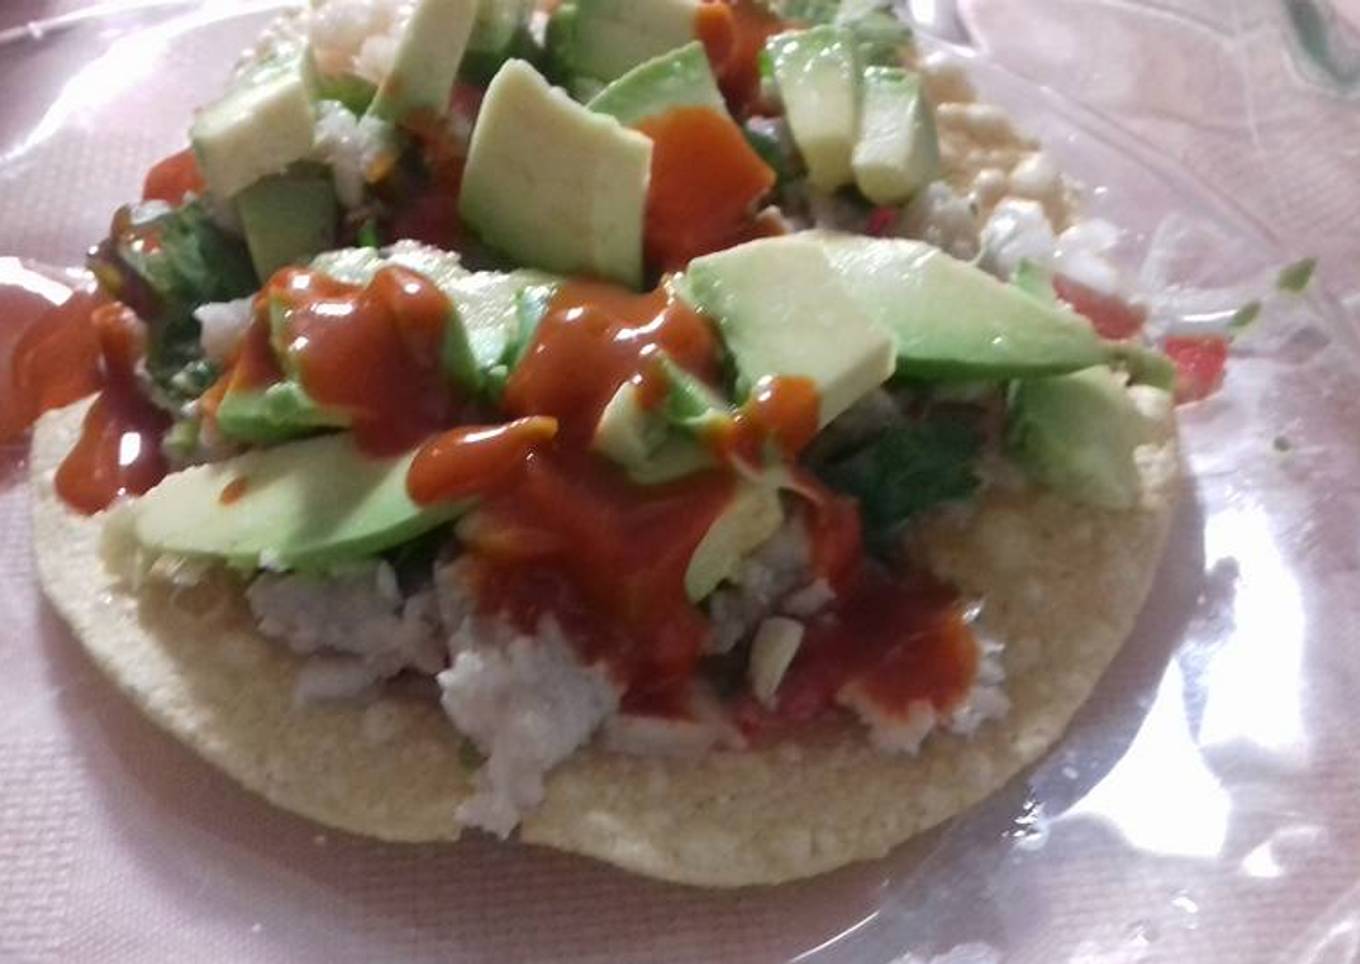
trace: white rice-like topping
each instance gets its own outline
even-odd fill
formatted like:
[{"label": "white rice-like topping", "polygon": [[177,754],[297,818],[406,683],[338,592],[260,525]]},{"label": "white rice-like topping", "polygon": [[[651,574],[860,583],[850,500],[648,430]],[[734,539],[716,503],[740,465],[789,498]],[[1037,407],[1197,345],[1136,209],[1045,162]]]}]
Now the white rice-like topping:
[{"label": "white rice-like topping", "polygon": [[1003,280],[1011,279],[1021,261],[1027,260],[1043,266],[1050,266],[1053,262],[1057,239],[1042,205],[1036,200],[1009,198],[998,204],[982,230],[982,253],[981,266]]},{"label": "white rice-like topping", "polygon": [[364,660],[355,656],[323,655],[313,655],[306,660],[298,674],[293,695],[295,704],[302,705],[319,702],[352,700],[364,694],[380,679],[380,675]]},{"label": "white rice-like topping", "polygon": [[905,712],[887,711],[856,681],[847,684],[837,695],[838,702],[850,709],[868,727],[871,743],[884,752],[915,755],[924,741],[937,727],[942,726],[959,735],[970,736],[985,722],[1003,717],[1009,710],[1011,704],[1003,689],[1005,675],[1001,657],[1003,645],[991,640],[978,638],[979,664],[974,681],[965,697],[945,714],[941,714],[927,701],[914,701]]},{"label": "white rice-like topping", "polygon": [[200,341],[207,360],[222,364],[230,362],[253,317],[253,297],[249,296],[234,301],[204,304],[193,312],[201,327]]},{"label": "white rice-like topping", "polygon": [[586,667],[580,663],[553,620],[545,619],[534,637],[520,635],[504,646],[475,646],[458,651],[451,668],[439,674],[441,704],[460,732],[471,739],[487,760],[474,776],[476,792],[457,809],[460,822],[505,837],[517,826],[523,815],[543,800],[545,775],[587,742],[601,724],[617,710],[620,691],[602,667]]},{"label": "white rice-like topping", "polygon": [[353,73],[375,84],[380,83],[391,70],[400,37],[415,8],[413,0],[329,0],[311,13],[309,35],[318,68],[325,74]]},{"label": "white rice-like topping", "polygon": [[396,150],[393,131],[390,125],[374,117],[357,117],[341,104],[334,101],[322,101],[318,108],[313,151],[314,158],[330,166],[338,198],[343,206],[351,210],[362,205],[367,174],[383,156]]},{"label": "white rice-like topping", "polygon": [[279,639],[300,655],[346,655],[357,658],[376,679],[389,677],[407,668],[432,676],[446,665],[447,657],[433,593],[427,590],[404,599],[396,587],[395,578],[386,562],[360,564],[329,576],[263,573],[247,589],[246,595],[262,633]]},{"label": "white rice-like topping", "polygon": [[972,206],[967,198],[961,197],[946,183],[936,180],[922,189],[905,210],[897,227],[897,234],[902,237],[924,240],[961,260],[972,260],[979,252],[979,230]]}]

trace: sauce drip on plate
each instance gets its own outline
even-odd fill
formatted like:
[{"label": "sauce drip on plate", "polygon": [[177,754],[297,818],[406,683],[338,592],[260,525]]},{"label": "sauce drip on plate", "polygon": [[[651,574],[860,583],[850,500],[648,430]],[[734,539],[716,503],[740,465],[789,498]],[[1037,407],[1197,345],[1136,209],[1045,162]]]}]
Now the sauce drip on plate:
[{"label": "sauce drip on plate", "polygon": [[162,437],[171,424],[170,416],[146,398],[136,380],[135,365],[143,350],[141,321],[125,306],[115,303],[98,307],[92,317],[101,350],[103,387],[85,416],[79,440],[56,471],[55,486],[62,499],[76,509],[89,515],[108,507],[119,496],[145,493],[163,478],[169,466],[161,448]]}]

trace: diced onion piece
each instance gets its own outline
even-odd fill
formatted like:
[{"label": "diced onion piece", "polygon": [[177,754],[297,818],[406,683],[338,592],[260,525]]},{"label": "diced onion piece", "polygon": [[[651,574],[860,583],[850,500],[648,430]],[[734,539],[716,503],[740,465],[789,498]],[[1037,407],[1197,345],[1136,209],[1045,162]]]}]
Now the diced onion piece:
[{"label": "diced onion piece", "polygon": [[795,657],[801,645],[805,627],[798,621],[781,617],[771,617],[760,624],[753,639],[748,670],[752,691],[758,700],[769,709],[774,707],[776,693],[784,675]]}]

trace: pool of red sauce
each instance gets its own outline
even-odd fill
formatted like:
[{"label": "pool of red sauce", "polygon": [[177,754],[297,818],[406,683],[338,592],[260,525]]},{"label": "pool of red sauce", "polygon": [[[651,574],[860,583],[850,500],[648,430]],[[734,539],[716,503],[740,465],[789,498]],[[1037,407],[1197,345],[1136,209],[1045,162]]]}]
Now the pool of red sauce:
[{"label": "pool of red sauce", "polygon": [[55,489],[66,503],[86,514],[97,513],[122,495],[137,495],[146,492],[163,478],[169,468],[160,443],[171,422],[170,416],[150,402],[140,390],[134,367],[142,352],[142,323],[124,305],[113,303],[96,308],[89,321],[96,333],[101,352],[102,388],[85,415],[79,440],[56,470]]}]

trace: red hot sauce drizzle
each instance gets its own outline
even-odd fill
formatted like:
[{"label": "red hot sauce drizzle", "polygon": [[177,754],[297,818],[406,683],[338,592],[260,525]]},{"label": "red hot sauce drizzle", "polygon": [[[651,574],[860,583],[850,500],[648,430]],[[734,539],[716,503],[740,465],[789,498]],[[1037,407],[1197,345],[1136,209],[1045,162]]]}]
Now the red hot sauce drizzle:
[{"label": "red hot sauce drizzle", "polygon": [[[610,398],[626,381],[648,386],[659,352],[700,378],[715,379],[718,373],[717,341],[707,320],[673,299],[664,288],[643,296],[595,282],[570,282],[560,287],[525,354],[506,386],[502,406],[518,425],[553,422],[554,437],[541,428],[538,444],[525,446],[519,471],[504,473],[499,489],[486,493],[474,522],[463,530],[479,604],[485,611],[504,613],[523,631],[534,632],[544,617],[553,617],[587,662],[604,661],[627,691],[625,705],[641,705],[689,684],[709,631],[708,620],[684,595],[684,575],[693,552],[730,499],[736,478],[720,467],[666,485],[636,486],[616,467],[588,450],[597,422]],[[454,431],[427,444],[417,457],[407,488],[417,500],[429,499],[437,480],[426,472],[458,439]]]},{"label": "red hot sauce drizzle", "polygon": [[78,511],[91,515],[109,506],[118,496],[143,494],[160,481],[169,469],[160,444],[172,418],[146,398],[136,380],[135,365],[142,352],[142,324],[129,309],[115,302],[96,309],[91,319],[100,344],[103,387],[84,418],[80,439],[56,471],[55,486],[60,497]]},{"label": "red hot sauce drizzle", "polygon": [[319,404],[348,413],[361,449],[376,455],[398,454],[457,421],[462,401],[441,365],[444,333],[453,306],[434,283],[409,269],[394,266],[381,269],[367,286],[350,285],[306,269],[283,269],[271,279],[261,300],[285,304],[289,308],[279,341],[292,361],[303,389]]}]

